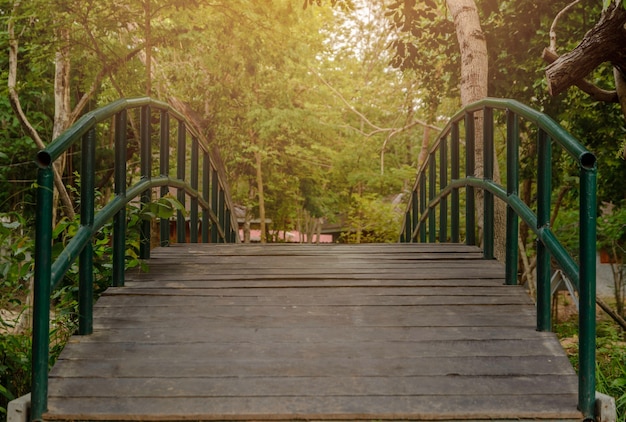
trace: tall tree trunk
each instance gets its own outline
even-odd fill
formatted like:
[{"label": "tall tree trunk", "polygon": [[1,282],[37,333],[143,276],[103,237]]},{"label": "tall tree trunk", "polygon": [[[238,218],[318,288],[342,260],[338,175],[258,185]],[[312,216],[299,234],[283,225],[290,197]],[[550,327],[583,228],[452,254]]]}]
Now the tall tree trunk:
[{"label": "tall tree trunk", "polygon": [[[462,104],[465,106],[488,96],[488,60],[486,38],[482,30],[478,10],[474,0],[446,0],[447,5],[453,19],[461,55],[461,79],[460,83]],[[506,210],[501,201],[496,201],[496,208],[494,212],[495,254],[497,259],[503,260],[505,256],[505,218]],[[483,121],[482,113],[475,113],[476,142],[475,171],[477,177],[482,177],[484,173],[484,154],[482,141],[483,133],[482,125]],[[484,212],[482,204],[482,192],[479,191],[477,203],[477,222],[481,228]],[[494,180],[499,181],[499,169],[494,168]],[[497,168],[497,159],[495,163]]]},{"label": "tall tree trunk", "polygon": [[151,0],[145,0],[144,5],[144,15],[145,21],[144,20],[145,29],[145,55],[146,77],[146,94],[148,97],[151,96],[152,88],[152,58],[151,35]]},{"label": "tall tree trunk", "polygon": [[255,151],[256,171],[256,176],[258,195],[259,210],[260,228],[260,243],[266,243],[266,226],[265,221],[266,217],[265,215],[264,192],[263,183],[262,164],[262,160],[261,151]]},{"label": "tall tree trunk", "polygon": [[[55,107],[52,139],[55,139],[63,133],[70,125],[72,111],[70,101],[70,76],[71,68],[70,45],[70,32],[68,28],[60,28],[57,37],[60,43],[60,47],[55,56],[55,70],[54,89]],[[56,173],[62,176],[65,170],[67,158],[67,153],[63,153],[53,164]],[[61,193],[58,188],[53,195],[53,219],[56,219],[56,206]]]}]

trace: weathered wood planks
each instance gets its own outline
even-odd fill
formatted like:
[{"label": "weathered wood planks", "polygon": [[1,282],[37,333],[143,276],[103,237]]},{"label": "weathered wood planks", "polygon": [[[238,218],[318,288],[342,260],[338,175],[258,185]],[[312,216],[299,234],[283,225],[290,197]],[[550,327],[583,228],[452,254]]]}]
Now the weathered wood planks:
[{"label": "weathered wood planks", "polygon": [[503,285],[503,267],[495,261],[482,261],[479,249],[462,245],[410,245],[178,245],[153,251],[148,273],[128,273],[127,287],[109,289],[95,306],[94,335],[72,338],[50,375],[48,420],[466,420],[581,420],[576,408],[577,378],[554,335],[535,331],[535,307],[521,288]]}]

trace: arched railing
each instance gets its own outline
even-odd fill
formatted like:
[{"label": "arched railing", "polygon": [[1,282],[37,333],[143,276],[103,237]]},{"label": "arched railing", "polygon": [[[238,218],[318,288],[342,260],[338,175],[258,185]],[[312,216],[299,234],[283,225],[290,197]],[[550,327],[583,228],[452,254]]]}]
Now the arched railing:
[{"label": "arched railing", "polygon": [[[586,419],[594,419],[595,392],[596,226],[596,158],[573,137],[549,117],[513,100],[487,98],[466,107],[452,117],[438,137],[418,175],[411,196],[400,238],[401,242],[462,242],[462,234],[466,244],[477,245],[477,230],[475,190],[483,191],[482,248],[486,259],[494,259],[494,198],[506,203],[506,284],[517,284],[519,219],[527,224],[537,237],[537,330],[551,331],[551,257],[577,288],[580,302],[579,326],[579,408]],[[579,243],[578,264],[565,250],[550,227],[552,180],[552,150],[556,145],[571,156],[579,171]],[[537,143],[536,212],[519,197],[520,125],[522,121],[529,125],[526,131],[536,133]],[[494,182],[495,159],[494,154],[495,112],[502,110],[499,121],[504,122],[506,148],[506,187]],[[482,113],[483,176],[477,178],[475,170],[476,151],[475,124],[477,113]]]},{"label": "arched railing", "polygon": [[[124,281],[127,223],[126,206],[139,198],[141,206],[151,202],[154,188],[160,188],[160,196],[167,195],[169,186],[177,188],[177,200],[184,204],[189,196],[189,238],[191,242],[229,243],[239,241],[237,223],[219,155],[201,140],[201,136],[185,117],[167,104],[147,98],[120,99],[109,105],[86,114],[74,125],[37,154],[38,173],[36,227],[35,273],[32,366],[31,420],[41,420],[47,404],[51,291],[57,286],[73,263],[79,259],[79,334],[91,334],[93,324],[93,238],[104,225],[113,219],[112,272],[112,286],[122,286]],[[55,160],[75,145],[80,147],[80,227],[56,259],[52,261],[53,229],[53,167]],[[114,198],[96,212],[95,201],[96,137],[99,125],[108,125],[114,138]],[[129,122],[129,110],[139,110],[139,126],[136,130],[139,139],[140,173],[135,183],[128,187],[127,161]],[[150,258],[150,221],[146,220],[141,225],[139,257],[144,259]],[[185,243],[187,234],[187,220],[179,210],[176,220],[176,240]],[[170,243],[170,219],[160,219],[160,245]],[[170,168],[170,158],[176,152],[176,167]],[[152,159],[155,146],[159,150],[158,159]],[[170,142],[173,133],[177,142]],[[158,132],[154,129],[158,122]]]}]

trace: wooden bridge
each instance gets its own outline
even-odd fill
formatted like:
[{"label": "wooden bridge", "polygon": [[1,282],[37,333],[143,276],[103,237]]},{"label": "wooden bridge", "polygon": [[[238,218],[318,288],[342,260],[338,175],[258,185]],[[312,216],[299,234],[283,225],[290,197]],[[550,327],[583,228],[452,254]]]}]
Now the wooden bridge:
[{"label": "wooden bridge", "polygon": [[50,373],[47,420],[179,421],[184,420],[435,420],[439,421],[520,420],[581,421],[582,415],[577,409],[577,377],[554,334],[536,331],[536,312],[532,301],[521,287],[504,285],[504,267],[493,260],[484,260],[481,250],[473,246],[412,244],[380,245],[251,245],[180,244],[154,250],[146,272],[127,273],[126,287],[109,288],[95,306],[93,335],[73,337]]},{"label": "wooden bridge", "polygon": [[[595,292],[596,158],[551,119],[512,100],[486,99],[465,108],[452,117],[437,139],[413,186],[398,245],[238,245],[238,227],[219,155],[202,136],[202,132],[167,104],[147,98],[123,99],[89,113],[37,155],[38,171],[31,421],[332,420],[531,421],[579,421],[599,418],[595,397]],[[579,249],[576,262],[563,248],[550,227],[552,148],[557,145],[572,158],[579,170]],[[52,256],[53,162],[79,142],[81,154],[80,228],[53,262]],[[553,261],[578,288],[579,302],[579,372],[577,376],[551,330],[551,266]],[[50,295],[78,259],[78,332],[49,373]],[[151,243],[151,221],[141,220],[139,255],[148,264],[147,272],[125,273],[128,228],[127,205],[138,198],[144,208],[152,205],[154,195],[167,196],[171,186],[177,189],[177,201],[190,209],[188,222],[180,211],[174,219],[160,213],[159,239]],[[98,210],[95,201],[95,140],[99,129],[114,136],[115,164],[114,198]],[[521,220],[536,235],[537,306],[517,284],[518,225]],[[111,286],[94,306],[93,239],[111,219],[113,228]],[[536,203],[527,204],[518,196],[520,130],[537,135]],[[135,115],[140,117],[140,174],[128,184],[127,120]],[[506,256],[504,265],[494,260],[494,200],[506,203]],[[495,133],[506,135],[506,188],[493,181]],[[482,113],[484,175],[474,175],[476,146],[474,113]],[[176,220],[176,244],[150,251],[151,244],[167,245],[170,241],[170,222]],[[482,191],[482,223],[477,225],[476,190]],[[495,131],[494,124],[506,121],[506,129]],[[177,169],[170,168],[175,149]],[[482,249],[476,247],[480,226]],[[191,244],[185,244],[187,223]],[[161,125],[157,139],[154,123]]]}]

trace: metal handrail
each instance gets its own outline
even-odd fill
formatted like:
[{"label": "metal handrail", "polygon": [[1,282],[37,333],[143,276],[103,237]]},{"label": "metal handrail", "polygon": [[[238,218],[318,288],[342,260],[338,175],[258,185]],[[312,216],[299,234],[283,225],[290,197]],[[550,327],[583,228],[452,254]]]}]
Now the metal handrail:
[{"label": "metal handrail", "polygon": [[[578,406],[585,419],[595,419],[595,339],[596,335],[595,314],[596,288],[596,223],[597,211],[596,188],[597,170],[596,157],[551,118],[514,100],[487,98],[462,109],[451,118],[439,135],[429,153],[429,157],[419,170],[400,236],[401,242],[460,242],[460,192],[465,189],[465,243],[476,245],[475,188],[484,191],[483,252],[485,259],[494,259],[494,197],[502,201],[507,205],[506,226],[506,284],[517,284],[518,246],[519,220],[524,221],[537,237],[537,330],[551,331],[551,272],[550,261],[552,257],[577,288],[580,302],[579,323],[579,379]],[[558,145],[573,158],[579,169],[579,265],[565,250],[550,227],[552,152],[552,144]],[[519,124],[520,118],[534,125],[537,131],[538,170],[537,179],[537,212],[533,212],[518,195],[519,179]],[[494,163],[494,113],[496,109],[506,111],[506,133],[507,155],[506,188],[493,181]],[[480,179],[475,174],[475,115],[478,111],[483,113],[483,135],[484,173]],[[465,128],[465,162],[461,161],[460,124]],[[460,175],[462,164],[465,168],[465,176]]]},{"label": "metal handrail", "polygon": [[[167,195],[169,185],[178,188],[178,200],[184,204],[186,195],[191,198],[190,227],[190,242],[230,243],[239,241],[236,217],[217,150],[210,148],[183,115],[165,103],[148,98],[120,99],[85,115],[44,149],[38,152],[36,161],[38,166],[35,256],[32,364],[31,420],[40,421],[47,408],[49,347],[49,321],[51,292],[62,279],[72,264],[79,258],[79,307],[78,334],[85,335],[93,332],[93,238],[106,223],[113,220],[113,286],[124,286],[126,237],[126,205],[139,196],[142,204],[150,203],[152,188],[161,187],[161,196]],[[62,154],[81,141],[81,206],[80,227],[56,260],[52,263],[53,164]],[[115,198],[95,213],[95,164],[96,126],[104,122],[110,122],[114,118],[115,152]],[[140,108],[140,134],[141,178],[134,186],[126,187],[126,172],[128,110]],[[151,115],[153,111],[159,111],[159,176],[152,176],[152,134]],[[170,177],[170,117],[177,121],[177,162],[176,177]],[[140,245],[140,259],[150,258],[150,221],[144,221],[141,228]],[[179,211],[176,218],[176,240],[181,243],[186,241],[186,222],[183,213]],[[160,226],[161,246],[169,243],[169,220],[162,218]],[[199,210],[203,210],[200,224],[202,238],[198,240]],[[191,155],[187,153],[187,141],[190,136]],[[186,165],[190,161],[191,174],[186,175]],[[199,186],[199,173],[202,173],[202,187]]]}]

